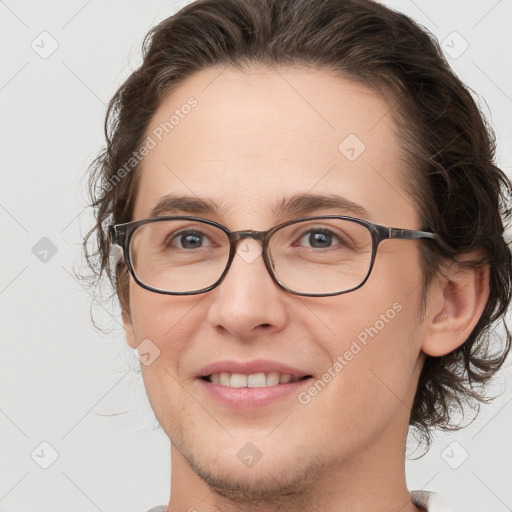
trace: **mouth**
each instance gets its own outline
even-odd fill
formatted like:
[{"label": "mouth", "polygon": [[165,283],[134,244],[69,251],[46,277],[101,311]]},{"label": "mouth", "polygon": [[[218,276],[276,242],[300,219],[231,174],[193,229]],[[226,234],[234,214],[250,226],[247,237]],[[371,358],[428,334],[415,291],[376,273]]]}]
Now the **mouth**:
[{"label": "mouth", "polygon": [[201,379],[210,383],[232,388],[258,388],[273,387],[296,382],[312,378],[312,375],[305,375],[301,377],[294,375],[272,371],[270,372],[262,372],[250,374],[219,372],[214,373],[201,377]]},{"label": "mouth", "polygon": [[196,377],[202,391],[207,396],[222,406],[241,411],[253,411],[257,408],[277,403],[283,400],[288,400],[298,393],[312,381],[313,376],[304,369],[274,360],[260,358],[246,361],[234,360],[221,360],[206,365],[197,372]]}]

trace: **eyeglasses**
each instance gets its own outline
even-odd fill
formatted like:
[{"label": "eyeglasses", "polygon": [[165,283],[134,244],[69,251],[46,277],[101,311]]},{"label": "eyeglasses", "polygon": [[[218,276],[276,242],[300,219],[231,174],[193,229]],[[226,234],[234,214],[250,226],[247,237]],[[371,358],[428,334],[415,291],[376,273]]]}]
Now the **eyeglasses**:
[{"label": "eyeglasses", "polygon": [[436,239],[437,235],[430,232],[386,227],[363,220],[344,216],[324,216],[300,218],[280,224],[266,231],[240,231],[232,232],[224,226],[210,220],[188,216],[164,216],[108,226],[111,241],[122,248],[126,264],[135,281],[145,289],[158,293],[176,295],[187,295],[203,293],[211,290],[220,284],[226,275],[237,252],[238,243],[245,238],[261,241],[263,260],[268,271],[280,288],[297,295],[320,297],[337,295],[353,291],[361,287],[368,279],[374,264],[378,246],[385,239],[415,240],[420,239]]}]

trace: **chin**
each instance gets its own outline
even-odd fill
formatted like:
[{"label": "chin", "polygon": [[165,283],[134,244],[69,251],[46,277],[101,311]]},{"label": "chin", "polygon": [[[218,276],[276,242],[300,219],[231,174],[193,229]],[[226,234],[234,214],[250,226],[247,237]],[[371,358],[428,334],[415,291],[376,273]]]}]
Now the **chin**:
[{"label": "chin", "polygon": [[290,460],[280,460],[262,456],[252,467],[245,467],[238,457],[234,458],[228,455],[220,458],[217,454],[214,462],[203,461],[199,453],[187,454],[179,450],[194,472],[217,494],[236,503],[249,503],[253,505],[270,501],[292,494],[302,494],[310,484],[319,479],[327,468],[324,461],[317,457],[312,457],[301,453],[299,458],[296,453]]}]

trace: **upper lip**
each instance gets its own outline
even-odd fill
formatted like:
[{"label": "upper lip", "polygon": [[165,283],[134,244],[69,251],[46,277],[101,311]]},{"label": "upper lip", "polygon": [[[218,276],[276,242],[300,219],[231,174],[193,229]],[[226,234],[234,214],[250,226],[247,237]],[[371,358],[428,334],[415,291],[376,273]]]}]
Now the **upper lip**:
[{"label": "upper lip", "polygon": [[224,372],[231,373],[236,373],[248,375],[258,373],[277,372],[283,374],[288,374],[300,378],[310,374],[294,367],[274,361],[262,359],[255,359],[257,360],[245,361],[225,360],[212,363],[205,366],[197,372],[197,377],[205,377],[215,373],[220,373]]}]

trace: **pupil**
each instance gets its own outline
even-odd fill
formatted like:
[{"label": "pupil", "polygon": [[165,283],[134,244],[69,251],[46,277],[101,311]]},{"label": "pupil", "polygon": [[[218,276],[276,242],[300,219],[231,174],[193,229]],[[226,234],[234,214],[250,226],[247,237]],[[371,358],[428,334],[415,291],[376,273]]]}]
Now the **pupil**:
[{"label": "pupil", "polygon": [[197,247],[201,245],[201,241],[199,236],[195,235],[189,235],[184,235],[181,237],[182,245],[185,248],[193,248]]},{"label": "pupil", "polygon": [[332,240],[332,236],[324,233],[317,233],[310,235],[310,242],[313,247],[324,247],[325,245],[329,245]]}]

